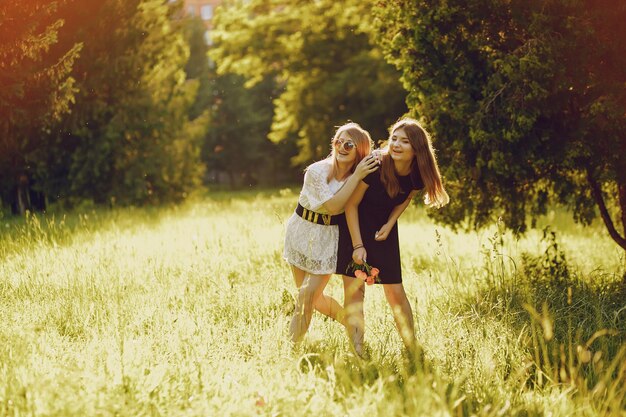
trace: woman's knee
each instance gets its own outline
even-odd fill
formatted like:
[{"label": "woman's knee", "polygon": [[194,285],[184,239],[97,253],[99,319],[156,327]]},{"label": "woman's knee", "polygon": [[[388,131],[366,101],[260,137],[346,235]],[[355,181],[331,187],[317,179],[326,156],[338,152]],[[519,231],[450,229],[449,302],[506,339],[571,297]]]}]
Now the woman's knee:
[{"label": "woman's knee", "polygon": [[388,284],[383,286],[385,295],[389,303],[396,304],[404,302],[406,299],[406,294],[402,284]]},{"label": "woman's knee", "polygon": [[303,284],[300,289],[300,293],[301,297],[312,303],[314,302],[322,295],[328,279],[326,276],[309,276],[304,280]]},{"label": "woman's knee", "polygon": [[306,310],[313,309],[314,301],[314,293],[311,287],[306,285],[302,285],[298,292],[298,303],[300,306],[300,308]]}]

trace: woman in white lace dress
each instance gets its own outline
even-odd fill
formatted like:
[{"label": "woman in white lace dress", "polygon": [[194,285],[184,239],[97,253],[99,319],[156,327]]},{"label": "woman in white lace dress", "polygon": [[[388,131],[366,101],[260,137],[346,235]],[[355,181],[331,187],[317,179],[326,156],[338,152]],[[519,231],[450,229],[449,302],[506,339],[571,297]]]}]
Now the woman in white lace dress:
[{"label": "woman in white lace dress", "polygon": [[[299,290],[294,313],[290,326],[290,335],[294,342],[300,341],[308,329],[314,308],[322,313],[343,323],[342,307],[332,298],[324,295],[323,291],[335,269],[337,264],[338,222],[345,222],[344,205],[361,179],[378,168],[377,159],[370,155],[371,141],[369,134],[356,123],[348,123],[338,128],[332,140],[332,151],[328,158],[312,164],[306,169],[303,187],[298,200],[298,207],[287,223],[284,252],[284,258],[291,264],[294,277]],[[344,290],[349,287],[353,280],[348,278],[344,284]]]}]

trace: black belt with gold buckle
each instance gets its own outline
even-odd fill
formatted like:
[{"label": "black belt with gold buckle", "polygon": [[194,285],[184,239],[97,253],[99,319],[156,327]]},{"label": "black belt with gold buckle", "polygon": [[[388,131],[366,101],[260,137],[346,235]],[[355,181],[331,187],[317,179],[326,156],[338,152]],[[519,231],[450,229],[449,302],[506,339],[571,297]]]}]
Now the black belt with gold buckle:
[{"label": "black belt with gold buckle", "polygon": [[339,215],[331,215],[318,213],[307,209],[302,206],[299,203],[295,211],[299,216],[306,220],[316,224],[325,225],[337,225],[338,221]]}]

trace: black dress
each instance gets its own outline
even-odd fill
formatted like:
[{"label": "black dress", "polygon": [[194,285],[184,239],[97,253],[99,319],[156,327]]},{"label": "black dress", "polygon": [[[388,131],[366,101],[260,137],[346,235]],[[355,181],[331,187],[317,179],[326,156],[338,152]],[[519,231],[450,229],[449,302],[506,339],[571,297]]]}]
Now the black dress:
[{"label": "black dress", "polygon": [[[407,199],[411,191],[423,189],[423,183],[419,174],[403,176],[397,176],[400,186],[400,191],[396,197],[390,198],[381,180],[379,169],[362,180],[369,185],[358,208],[360,230],[363,243],[367,252],[367,263],[380,270],[379,276],[381,284],[391,284],[402,283],[402,278],[397,221],[385,241],[375,241],[375,234],[387,221],[393,209]],[[347,271],[352,258],[352,241],[345,219],[339,226],[338,260],[336,273],[354,277],[354,271]]]}]

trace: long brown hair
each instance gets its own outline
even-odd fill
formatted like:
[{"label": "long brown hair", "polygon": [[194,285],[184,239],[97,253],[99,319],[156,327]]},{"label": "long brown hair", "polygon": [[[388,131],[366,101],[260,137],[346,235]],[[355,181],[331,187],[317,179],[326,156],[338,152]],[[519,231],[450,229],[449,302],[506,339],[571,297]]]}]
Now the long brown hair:
[{"label": "long brown hair", "polygon": [[334,141],[340,137],[342,133],[346,133],[354,143],[356,146],[356,157],[354,163],[346,177],[353,173],[358,163],[366,156],[370,153],[371,149],[372,141],[369,133],[358,124],[353,122],[350,122],[339,127],[332,138],[331,143],[332,151],[328,158],[332,160],[332,167],[326,180],[329,181],[334,177],[338,170],[338,164],[335,156],[337,151],[334,145]]},{"label": "long brown hair", "polygon": [[[411,167],[411,178],[413,179],[419,176],[424,185],[425,191],[424,201],[427,206],[439,208],[445,205],[449,202],[449,197],[443,186],[442,181],[430,135],[426,131],[416,120],[408,118],[403,118],[396,122],[390,129],[390,140],[396,130],[403,128],[415,153],[415,158],[412,162]],[[388,151],[383,157],[381,169],[381,180],[386,190],[390,197],[394,197],[400,192],[400,186],[395,173],[395,167]]]}]

